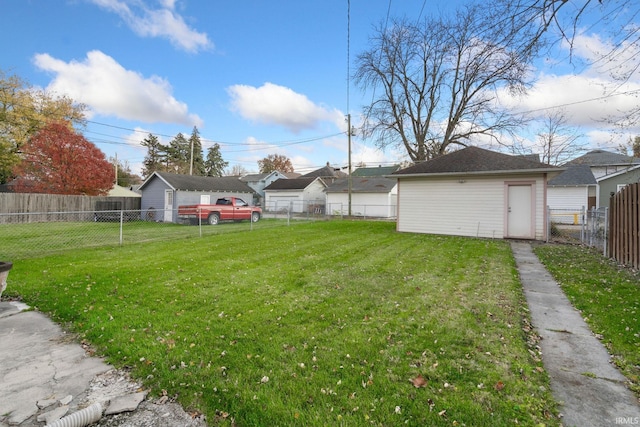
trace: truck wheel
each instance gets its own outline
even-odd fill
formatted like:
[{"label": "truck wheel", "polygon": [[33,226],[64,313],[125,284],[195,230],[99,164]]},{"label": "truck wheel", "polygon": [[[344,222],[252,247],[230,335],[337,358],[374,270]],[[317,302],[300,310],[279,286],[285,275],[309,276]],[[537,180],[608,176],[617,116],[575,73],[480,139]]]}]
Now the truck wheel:
[{"label": "truck wheel", "polygon": [[260,217],[260,213],[258,212],[253,212],[251,216],[251,221],[254,222],[254,223],[259,221]]},{"label": "truck wheel", "polygon": [[211,225],[217,225],[219,222],[219,214],[217,213],[211,213],[208,217],[208,223]]}]

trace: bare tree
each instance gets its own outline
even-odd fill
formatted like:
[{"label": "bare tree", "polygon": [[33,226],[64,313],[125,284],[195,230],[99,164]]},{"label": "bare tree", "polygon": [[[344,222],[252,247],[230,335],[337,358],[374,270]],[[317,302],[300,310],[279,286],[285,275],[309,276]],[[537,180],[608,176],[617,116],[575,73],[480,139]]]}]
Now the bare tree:
[{"label": "bare tree", "polygon": [[[640,17],[640,10],[636,0],[495,0],[496,7],[503,10],[503,19],[497,21],[498,25],[507,23],[529,35],[529,43],[522,45],[519,49],[540,48],[542,44],[553,43],[560,41],[566,42],[570,47],[573,58],[574,45],[578,35],[586,29],[598,32],[603,41],[603,50],[592,53],[597,56],[591,63],[620,83],[624,83],[640,71],[640,33],[638,21]],[[632,127],[640,122],[640,105],[606,119],[609,123],[622,128]]]},{"label": "bare tree", "polygon": [[530,46],[526,49],[520,47],[527,44],[531,35],[509,25],[495,25],[498,11],[489,7],[470,6],[460,10],[453,18],[431,19],[418,23],[405,19],[393,21],[392,26],[378,26],[371,40],[371,48],[357,56],[357,67],[354,77],[356,82],[364,91],[372,90],[375,94],[370,105],[364,107],[366,118],[362,135],[374,137],[379,148],[395,145],[403,147],[413,162],[424,161],[443,154],[453,146],[466,146],[472,138],[483,135],[497,140],[499,134],[513,131],[522,125],[522,119],[499,107],[495,100],[495,90],[506,87],[515,92],[525,91],[528,66],[537,46]]},{"label": "bare tree", "polygon": [[534,149],[541,155],[541,162],[553,165],[559,165],[565,163],[578,154],[585,146],[579,142],[582,135],[578,134],[575,128],[568,126],[568,119],[562,111],[553,111],[544,118],[543,127],[537,135],[537,143]]},{"label": "bare tree", "polygon": [[225,175],[228,176],[237,176],[241,177],[249,173],[247,169],[243,166],[239,164],[234,164],[231,168],[226,171]]}]

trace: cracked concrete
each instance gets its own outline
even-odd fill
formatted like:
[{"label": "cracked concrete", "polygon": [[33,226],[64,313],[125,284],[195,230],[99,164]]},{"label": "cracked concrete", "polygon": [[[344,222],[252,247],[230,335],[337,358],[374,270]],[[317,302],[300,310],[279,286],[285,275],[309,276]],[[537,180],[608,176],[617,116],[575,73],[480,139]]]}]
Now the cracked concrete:
[{"label": "cracked concrete", "polygon": [[520,275],[531,316],[532,323],[542,339],[539,344],[542,351],[544,366],[549,375],[553,396],[560,402],[563,425],[568,427],[577,426],[612,426],[619,425],[624,421],[633,421],[633,424],[640,424],[640,406],[638,400],[625,384],[626,379],[611,362],[609,353],[599,340],[593,334],[578,311],[574,309],[560,287],[534,254],[530,243],[512,241],[511,246]]},{"label": "cracked concrete", "polygon": [[0,426],[41,427],[45,422],[49,424],[64,416],[68,416],[95,403],[101,403],[105,415],[94,425],[107,426],[136,427],[145,426],[162,427],[185,426],[200,427],[206,425],[203,419],[191,417],[175,402],[153,402],[145,399],[147,395],[139,383],[130,380],[126,374],[115,369],[96,357],[90,357],[76,341],[42,313],[34,311],[22,311],[29,307],[16,302],[0,301],[0,401]]}]

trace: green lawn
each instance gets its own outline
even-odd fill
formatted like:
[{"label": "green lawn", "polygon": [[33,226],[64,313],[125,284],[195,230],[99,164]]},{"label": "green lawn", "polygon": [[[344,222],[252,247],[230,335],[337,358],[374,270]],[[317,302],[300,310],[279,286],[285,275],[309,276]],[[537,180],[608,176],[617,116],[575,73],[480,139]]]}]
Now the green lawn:
[{"label": "green lawn", "polygon": [[74,329],[114,366],[131,368],[133,376],[142,379],[153,395],[176,396],[186,409],[204,412],[210,425],[300,425],[457,425],[478,426],[521,425],[558,425],[555,405],[526,318],[526,306],[510,249],[506,242],[396,233],[392,222],[331,221],[175,240],[76,251],[17,261],[9,277],[8,295],[21,295],[24,301]]},{"label": "green lawn", "polygon": [[574,306],[580,311],[593,332],[598,335],[613,356],[613,360],[627,378],[631,389],[640,397],[640,275],[628,269],[623,269],[593,250],[578,246],[566,245],[547,245],[538,247],[535,251],[560,285]]}]

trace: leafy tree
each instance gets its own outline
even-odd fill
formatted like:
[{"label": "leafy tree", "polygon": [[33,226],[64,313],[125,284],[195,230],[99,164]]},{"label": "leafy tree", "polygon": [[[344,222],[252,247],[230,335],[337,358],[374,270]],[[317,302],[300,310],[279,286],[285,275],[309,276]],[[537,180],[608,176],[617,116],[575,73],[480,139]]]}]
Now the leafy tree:
[{"label": "leafy tree", "polygon": [[204,163],[205,171],[205,176],[219,177],[224,175],[224,169],[228,166],[228,162],[223,160],[220,150],[220,146],[217,142],[213,146],[209,147],[207,151],[207,155],[206,159]]},{"label": "leafy tree", "polygon": [[507,22],[502,25],[494,25],[499,17],[494,9],[481,5],[462,8],[453,18],[433,18],[417,23],[408,19],[396,20],[390,25],[381,25],[376,29],[369,49],[358,55],[355,81],[364,90],[373,89],[374,96],[371,103],[364,108],[366,119],[363,130],[365,136],[373,136],[378,147],[401,146],[413,162],[425,161],[443,154],[452,146],[466,146],[469,140],[480,135],[499,140],[499,133],[512,133],[522,125],[521,119],[498,107],[494,100],[496,90],[506,87],[515,92],[522,92],[526,88],[528,65],[535,50],[519,51],[529,35],[518,31]]},{"label": "leafy tree", "polygon": [[203,158],[203,151],[198,129],[194,126],[192,133],[189,139],[190,151],[190,164],[189,173],[193,175],[201,176],[205,176],[205,162]]},{"label": "leafy tree", "polygon": [[143,161],[143,177],[147,178],[155,171],[166,171],[166,147],[162,145],[156,136],[150,133],[141,143],[142,146],[147,147],[147,153]]},{"label": "leafy tree", "polygon": [[21,160],[19,153],[21,148],[31,137],[48,123],[55,121],[67,121],[77,125],[84,125],[85,121],[84,113],[86,106],[76,103],[68,97],[57,97],[41,90],[35,90],[19,77],[15,75],[8,76],[0,69],[0,183],[6,183],[11,177],[11,171]]},{"label": "leafy tree", "polygon": [[265,158],[258,161],[259,173],[269,173],[274,171],[278,171],[284,173],[294,172],[294,169],[290,159],[284,155],[274,154],[270,154]]},{"label": "leafy tree", "polygon": [[62,194],[77,195],[104,195],[112,188],[114,181],[114,169],[99,149],[81,135],[75,132],[68,122],[53,122],[46,125],[24,144],[21,149],[23,159],[14,170],[16,176],[15,187],[17,192]]}]

